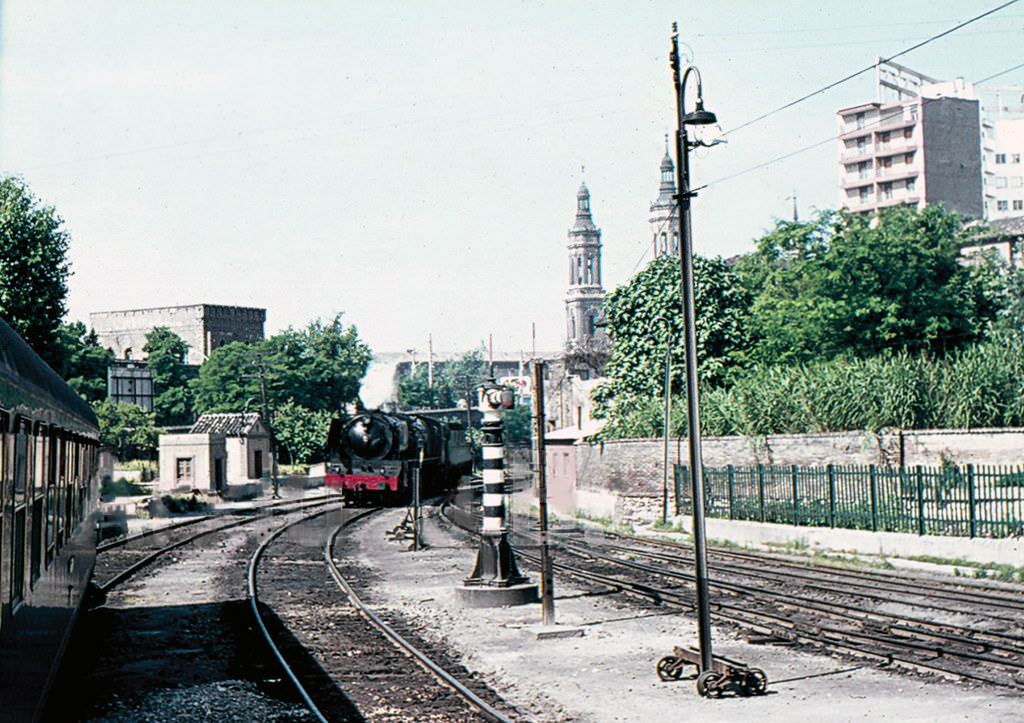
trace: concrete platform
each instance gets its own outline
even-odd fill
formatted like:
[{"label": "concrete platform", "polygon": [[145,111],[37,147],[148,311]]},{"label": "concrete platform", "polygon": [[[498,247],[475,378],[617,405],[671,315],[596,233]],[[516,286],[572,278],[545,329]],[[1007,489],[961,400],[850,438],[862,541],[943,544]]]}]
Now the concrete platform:
[{"label": "concrete platform", "polygon": [[[760,697],[708,699],[698,696],[693,680],[662,682],[656,674],[656,662],[677,647],[697,646],[695,619],[673,611],[641,610],[621,596],[590,593],[555,579],[555,626],[582,630],[582,635],[551,637],[536,634],[541,627],[540,603],[500,608],[468,608],[459,603],[455,590],[472,570],[477,547],[460,533],[444,530],[428,516],[423,532],[430,549],[410,553],[403,544],[385,542],[385,533],[396,525],[404,511],[390,511],[364,525],[357,561],[374,572],[378,610],[395,612],[413,623],[427,639],[447,645],[468,669],[474,671],[517,706],[523,721],[616,721],[644,723],[661,720],[731,721],[751,719],[819,722],[861,720],[940,721],[1024,721],[1024,693],[965,684],[889,670],[869,663],[808,653],[780,646],[750,644],[719,626],[712,630],[715,653],[763,669],[768,677],[768,693]],[[535,570],[523,570],[535,579]]]}]

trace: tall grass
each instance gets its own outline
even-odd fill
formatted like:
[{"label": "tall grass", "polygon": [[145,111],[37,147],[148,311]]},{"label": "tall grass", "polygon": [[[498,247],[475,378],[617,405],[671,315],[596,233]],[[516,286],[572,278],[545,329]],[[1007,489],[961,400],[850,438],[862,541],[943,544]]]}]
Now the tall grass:
[{"label": "tall grass", "polygon": [[971,428],[1024,425],[1024,344],[1020,336],[1003,336],[940,358],[903,352],[889,356],[870,359],[836,360],[824,363],[784,367],[754,368],[730,387],[702,390],[702,425],[707,434],[752,436],[776,433],[800,433],[897,428]]},{"label": "tall grass", "polygon": [[[701,412],[703,433],[716,436],[736,435],[755,437],[770,434],[830,432],[860,430],[946,428],[955,429],[1024,426],[1024,339],[1019,335],[1003,335],[942,357],[904,352],[868,359],[837,359],[827,362],[790,366],[756,367],[741,375],[732,386],[701,389]],[[616,423],[608,427],[605,437],[661,436],[663,411],[657,399],[616,401]],[[681,398],[673,406],[673,433],[686,434],[686,411]]]}]

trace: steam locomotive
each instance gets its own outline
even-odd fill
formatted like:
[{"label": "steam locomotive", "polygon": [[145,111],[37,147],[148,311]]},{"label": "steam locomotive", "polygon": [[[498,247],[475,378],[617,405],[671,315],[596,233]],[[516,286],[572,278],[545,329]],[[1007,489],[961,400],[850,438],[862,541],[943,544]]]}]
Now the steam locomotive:
[{"label": "steam locomotive", "polygon": [[414,469],[419,468],[420,499],[433,497],[455,488],[462,476],[470,473],[473,459],[471,446],[465,438],[465,425],[438,419],[425,415],[378,411],[361,411],[352,417],[332,420],[327,443],[328,458],[326,480],[328,486],[341,489],[345,504],[351,506],[393,506],[407,504],[411,501]]}]

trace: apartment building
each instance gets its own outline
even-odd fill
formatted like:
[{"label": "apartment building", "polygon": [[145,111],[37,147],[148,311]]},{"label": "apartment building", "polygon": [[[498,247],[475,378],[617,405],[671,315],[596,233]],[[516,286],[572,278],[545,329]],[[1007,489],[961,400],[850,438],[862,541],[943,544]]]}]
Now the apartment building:
[{"label": "apartment building", "polygon": [[970,98],[918,96],[889,103],[877,101],[838,110],[839,171],[840,205],[855,213],[872,213],[883,208],[905,205],[919,208],[940,203],[947,208],[980,219],[984,213],[981,132],[978,101]]}]

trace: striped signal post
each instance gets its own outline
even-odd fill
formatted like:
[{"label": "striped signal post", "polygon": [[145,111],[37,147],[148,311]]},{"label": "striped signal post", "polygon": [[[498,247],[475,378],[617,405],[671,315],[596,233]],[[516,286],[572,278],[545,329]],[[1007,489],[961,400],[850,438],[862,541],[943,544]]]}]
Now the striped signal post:
[{"label": "striped signal post", "polygon": [[492,607],[516,605],[534,602],[538,599],[538,586],[520,572],[516,564],[514,552],[509,544],[505,498],[509,491],[504,471],[504,453],[502,411],[513,406],[514,396],[510,390],[502,389],[491,378],[480,387],[479,407],[483,417],[481,428],[483,435],[481,471],[483,485],[482,500],[482,518],[480,544],[473,572],[456,591],[461,601],[470,607]]}]

